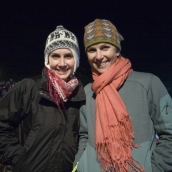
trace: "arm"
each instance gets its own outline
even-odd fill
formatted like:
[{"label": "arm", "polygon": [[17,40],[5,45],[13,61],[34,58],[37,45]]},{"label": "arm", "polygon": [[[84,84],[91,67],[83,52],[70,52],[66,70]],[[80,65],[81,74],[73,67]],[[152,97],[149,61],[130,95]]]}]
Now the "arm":
[{"label": "arm", "polygon": [[150,90],[149,91],[149,97],[153,97],[150,99],[151,107],[151,117],[153,121],[155,129],[159,137],[159,139],[158,144],[153,152],[152,157],[152,166],[153,172],[172,171],[172,163],[171,159],[172,155],[172,100],[161,81],[156,77],[155,76],[152,80],[152,85]]},{"label": "arm", "polygon": [[85,105],[83,105],[80,109],[80,123],[79,138],[79,145],[78,152],[75,157],[75,160],[73,164],[73,167],[75,167],[75,166],[79,160],[83,153],[86,147],[88,140],[88,133],[87,124],[85,109]]},{"label": "arm", "polygon": [[10,90],[0,102],[0,163],[5,164],[14,164],[18,157],[21,146],[18,139],[15,135],[14,133],[14,129],[21,121],[25,116],[25,115],[29,113],[31,106],[32,103],[36,94],[36,85],[33,80],[27,79],[24,80],[17,84],[11,89]]}]

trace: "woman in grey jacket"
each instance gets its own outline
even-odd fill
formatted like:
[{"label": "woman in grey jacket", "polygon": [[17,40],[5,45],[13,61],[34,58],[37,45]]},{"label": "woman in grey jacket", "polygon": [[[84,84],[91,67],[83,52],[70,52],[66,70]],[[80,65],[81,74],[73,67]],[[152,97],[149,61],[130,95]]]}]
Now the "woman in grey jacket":
[{"label": "woman in grey jacket", "polygon": [[85,98],[84,90],[82,85],[76,77],[75,72],[79,64],[79,48],[76,36],[71,32],[62,26],[57,26],[56,30],[48,36],[45,49],[45,66],[42,72],[42,77],[35,79],[25,79],[15,85],[3,98],[0,102],[0,163],[6,166],[6,170],[15,172],[69,172],[72,170],[72,166],[78,146],[79,120],[79,109]]},{"label": "woman in grey jacket", "polygon": [[[120,53],[121,47],[120,43],[123,39],[113,24],[107,20],[96,19],[96,20],[85,27],[84,41],[86,54],[87,54],[88,60],[92,68],[93,83],[88,84],[85,88],[86,96],[86,104],[81,107],[80,112],[80,127],[79,150],[75,158],[74,167],[74,172],[77,167],[77,172],[99,172],[103,171],[114,172],[123,172],[138,171],[155,172],[172,171],[172,163],[171,159],[172,155],[172,100],[159,78],[152,74],[132,71],[130,60],[122,57]],[[159,137],[159,143],[156,147],[156,132]]]}]

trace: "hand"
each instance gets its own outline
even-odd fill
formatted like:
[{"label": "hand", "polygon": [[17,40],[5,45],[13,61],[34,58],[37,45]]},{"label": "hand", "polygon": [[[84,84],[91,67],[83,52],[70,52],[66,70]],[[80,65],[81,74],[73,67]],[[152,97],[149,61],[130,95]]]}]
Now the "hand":
[{"label": "hand", "polygon": [[157,146],[159,142],[157,141],[160,139],[156,138],[156,144]]}]

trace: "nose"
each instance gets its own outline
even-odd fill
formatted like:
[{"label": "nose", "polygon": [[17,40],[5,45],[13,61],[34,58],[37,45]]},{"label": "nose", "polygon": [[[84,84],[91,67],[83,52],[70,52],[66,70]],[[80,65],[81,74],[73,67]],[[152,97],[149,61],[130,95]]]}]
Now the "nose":
[{"label": "nose", "polygon": [[59,61],[59,66],[66,66],[65,58],[63,57],[61,57]]},{"label": "nose", "polygon": [[96,60],[101,61],[103,58],[103,54],[98,50],[96,53],[96,58],[95,56]]}]

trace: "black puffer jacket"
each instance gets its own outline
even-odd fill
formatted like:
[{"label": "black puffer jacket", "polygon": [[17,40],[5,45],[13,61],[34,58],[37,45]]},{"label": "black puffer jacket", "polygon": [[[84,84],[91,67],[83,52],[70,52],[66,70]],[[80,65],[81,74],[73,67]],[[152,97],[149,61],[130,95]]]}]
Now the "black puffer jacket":
[{"label": "black puffer jacket", "polygon": [[85,100],[85,94],[81,82],[79,85],[74,91],[72,97],[65,104],[65,109],[59,110],[55,104],[49,98],[49,94],[46,88],[46,78],[44,72],[42,78],[43,79],[35,81],[32,79],[25,79],[15,85],[0,102],[0,163],[8,165],[13,165],[13,172],[70,172],[72,169],[72,164],[74,160],[74,157],[77,151],[78,143],[79,117],[79,109]]}]

